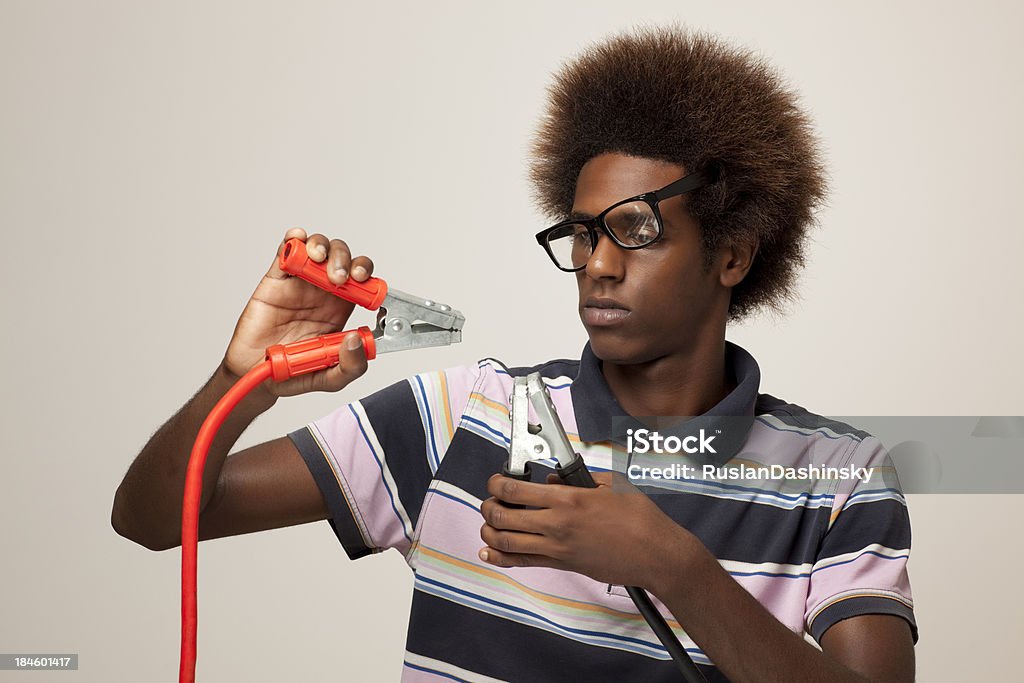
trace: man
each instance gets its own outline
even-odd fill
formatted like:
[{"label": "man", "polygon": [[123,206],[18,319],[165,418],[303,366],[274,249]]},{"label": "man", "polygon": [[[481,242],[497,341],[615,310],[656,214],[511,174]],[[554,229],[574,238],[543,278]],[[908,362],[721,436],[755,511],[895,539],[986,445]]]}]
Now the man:
[{"label": "man", "polygon": [[[560,73],[536,144],[533,177],[542,207],[559,222],[536,236],[556,266],[576,275],[582,320],[590,339],[580,361],[557,361],[511,370],[488,358],[473,366],[419,375],[348,405],[287,436],[225,457],[242,430],[281,396],[343,387],[366,371],[358,335],[345,339],[338,367],[257,389],[231,416],[209,452],[199,538],[212,538],[327,519],[352,558],[393,547],[404,554],[416,577],[403,680],[679,680],[675,667],[621,589],[632,584],[648,589],[709,681],[912,681],[916,632],[906,571],[910,529],[904,501],[890,480],[813,478],[795,491],[709,480],[678,482],[672,495],[643,496],[613,471],[623,438],[623,416],[697,416],[729,431],[706,456],[709,463],[861,465],[866,473],[883,472],[886,453],[871,436],[758,392],[759,369],[750,354],[725,340],[726,322],[789,299],[814,211],[825,191],[810,124],[771,70],[749,54],[679,28],[626,33],[593,47]],[[262,360],[266,346],[342,329],[352,306],[282,273],[274,263],[243,312],[221,365],[206,386],[153,437],[134,462],[117,493],[112,520],[118,532],[154,550],[177,546],[186,454],[204,416],[235,379]],[[578,490],[541,478],[528,483],[497,475],[507,454],[510,376],[540,371],[563,422],[600,486]],[[296,229],[285,235],[306,240],[311,258],[324,263],[333,282],[367,279],[374,267],[367,257],[352,258],[346,243]],[[820,643],[820,651],[802,638],[804,630]]]}]

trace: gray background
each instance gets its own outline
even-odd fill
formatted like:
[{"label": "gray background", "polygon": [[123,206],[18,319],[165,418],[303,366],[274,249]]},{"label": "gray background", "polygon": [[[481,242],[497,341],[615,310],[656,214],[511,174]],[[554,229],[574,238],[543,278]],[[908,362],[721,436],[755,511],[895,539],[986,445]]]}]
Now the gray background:
[{"label": "gray background", "polygon": [[[108,524],[112,495],[131,459],[153,431],[203,383],[220,359],[238,314],[290,225],[345,238],[397,287],[457,305],[467,316],[465,342],[457,347],[382,357],[361,381],[339,394],[286,398],[242,437],[241,447],[270,439],[418,370],[466,363],[490,354],[519,365],[578,353],[586,337],[575,315],[573,279],[552,269],[531,237],[544,223],[529,201],[525,157],[551,71],[590,40],[641,21],[683,20],[763,52],[799,88],[824,140],[834,189],[802,283],[803,300],[784,318],[761,317],[729,332],[762,364],[763,390],[829,415],[1020,415],[1023,377],[1019,189],[1023,184],[1020,11],[1014,3],[618,2],[421,3],[111,2],[1,1],[0,9],[0,223],[3,229],[4,400],[0,481],[0,652],[80,652],[80,671],[53,674],[53,680],[172,680],[177,671],[179,553],[151,553],[115,535]],[[400,671],[411,576],[395,552],[350,564],[325,523],[206,543],[200,550],[199,680],[395,680]],[[917,650],[921,681],[1004,679],[1024,634],[1024,590],[1018,576],[1024,548],[1016,527],[1020,496],[911,496],[915,539],[911,571],[922,638]],[[42,680],[46,674],[1,673],[1,680]]]}]

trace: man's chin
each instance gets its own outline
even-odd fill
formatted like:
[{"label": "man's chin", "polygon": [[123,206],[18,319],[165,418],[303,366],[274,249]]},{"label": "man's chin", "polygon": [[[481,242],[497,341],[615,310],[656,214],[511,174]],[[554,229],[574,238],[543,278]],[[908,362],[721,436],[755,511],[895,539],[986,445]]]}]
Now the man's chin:
[{"label": "man's chin", "polygon": [[588,330],[591,350],[597,358],[603,362],[618,365],[633,365],[648,362],[657,356],[642,345],[634,338],[626,336],[614,335]]}]

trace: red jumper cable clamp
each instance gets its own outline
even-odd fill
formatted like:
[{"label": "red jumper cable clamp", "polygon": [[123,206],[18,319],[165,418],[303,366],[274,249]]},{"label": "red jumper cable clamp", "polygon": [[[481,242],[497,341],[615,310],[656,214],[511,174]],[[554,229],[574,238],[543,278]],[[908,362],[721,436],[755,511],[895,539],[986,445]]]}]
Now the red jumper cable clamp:
[{"label": "red jumper cable clamp", "polygon": [[[548,389],[539,373],[535,372],[522,377],[515,377],[510,404],[511,434],[508,459],[503,468],[502,475],[529,482],[531,475],[530,466],[533,461],[553,459],[556,464],[555,471],[566,485],[587,488],[597,487],[580,454],[574,452],[564,428],[554,408]],[[643,588],[627,585],[626,590],[639,611],[674,661],[686,683],[705,683],[705,679]],[[537,425],[529,421],[529,409],[532,405],[538,420]]]},{"label": "red jumper cable clamp", "polygon": [[[199,508],[201,500],[203,471],[209,447],[217,431],[228,415],[247,393],[266,380],[284,381],[292,377],[325,369],[339,363],[339,346],[350,330],[285,344],[273,345],[266,350],[266,359],[243,376],[214,407],[200,428],[187,466],[182,513],[182,623],[179,679],[180,683],[192,683],[195,679],[197,628],[197,560]],[[324,265],[309,259],[304,241],[294,238],[286,242],[279,255],[279,266],[285,272],[303,279],[337,296],[370,310],[381,310],[375,330],[363,326],[356,330],[361,336],[367,360],[372,360],[379,354],[418,348],[448,345],[460,342],[464,316],[449,306],[391,289],[381,278],[371,278],[364,282],[349,280],[340,286],[330,282]]]},{"label": "red jumper cable clamp", "polygon": [[[371,278],[364,282],[349,280],[342,285],[336,285],[328,279],[324,265],[309,259],[304,242],[295,237],[286,242],[279,259],[281,269],[333,294],[370,310],[383,309],[384,315],[379,318],[375,331],[363,326],[357,330],[361,335],[367,359],[372,360],[379,354],[418,348],[447,345],[460,342],[464,316],[447,305],[392,289],[381,278]],[[338,346],[350,330],[285,345],[270,346],[267,350],[267,359],[271,362],[273,380],[283,381],[293,376],[323,369],[338,363]]]}]

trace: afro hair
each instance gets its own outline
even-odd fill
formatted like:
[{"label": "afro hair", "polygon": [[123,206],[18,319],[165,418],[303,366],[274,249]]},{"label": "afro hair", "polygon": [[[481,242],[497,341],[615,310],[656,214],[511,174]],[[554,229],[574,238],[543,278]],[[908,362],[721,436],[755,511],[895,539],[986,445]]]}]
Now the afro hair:
[{"label": "afro hair", "polygon": [[759,249],[748,274],[733,290],[728,315],[734,322],[763,307],[781,313],[786,302],[795,298],[795,276],[804,263],[809,230],[815,224],[815,211],[825,198],[826,180],[810,119],[797,107],[797,95],[789,90],[772,67],[749,51],[730,46],[715,37],[676,26],[643,28],[616,35],[590,47],[560,70],[549,90],[548,107],[534,141],[530,173],[538,206],[552,220],[563,220],[571,211],[579,171],[588,160],[602,153],[613,152],[676,163],[688,171],[705,170],[717,175],[717,182],[689,194],[687,211],[699,222],[706,268],[721,244],[756,243]]}]

